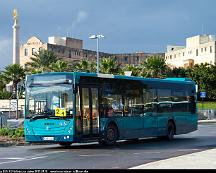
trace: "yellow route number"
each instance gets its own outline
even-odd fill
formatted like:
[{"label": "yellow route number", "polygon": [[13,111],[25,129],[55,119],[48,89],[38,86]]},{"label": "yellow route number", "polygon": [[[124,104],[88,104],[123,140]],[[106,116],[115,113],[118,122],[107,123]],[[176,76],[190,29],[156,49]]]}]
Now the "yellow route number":
[{"label": "yellow route number", "polygon": [[55,116],[64,117],[66,117],[66,110],[60,108],[56,108],[55,111]]}]

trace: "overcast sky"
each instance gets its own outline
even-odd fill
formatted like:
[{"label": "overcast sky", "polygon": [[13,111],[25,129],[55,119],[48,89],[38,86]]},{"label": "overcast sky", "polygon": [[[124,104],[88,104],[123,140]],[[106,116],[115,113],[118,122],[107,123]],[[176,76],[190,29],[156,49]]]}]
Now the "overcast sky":
[{"label": "overcast sky", "polygon": [[30,36],[38,36],[42,41],[47,42],[49,36],[68,36],[84,40],[84,49],[96,50],[96,42],[87,38],[92,34],[103,34],[106,38],[100,41],[100,51],[111,53],[131,53],[139,51],[150,52],[166,52],[166,45],[185,45],[185,38],[196,35],[202,34],[211,34],[215,35],[216,27],[216,0],[107,0],[61,0],[0,0],[0,69],[12,63],[12,28],[13,22],[12,13],[14,8],[17,8],[20,18],[20,42],[25,43]]}]

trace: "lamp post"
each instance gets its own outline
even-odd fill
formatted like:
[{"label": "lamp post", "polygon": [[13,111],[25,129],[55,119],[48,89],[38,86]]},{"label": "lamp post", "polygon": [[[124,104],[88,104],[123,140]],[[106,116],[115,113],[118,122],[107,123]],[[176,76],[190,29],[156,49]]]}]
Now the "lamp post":
[{"label": "lamp post", "polygon": [[92,35],[88,38],[92,39],[96,39],[97,41],[97,74],[99,74],[99,40],[100,38],[104,38],[104,36],[100,34],[98,35]]}]

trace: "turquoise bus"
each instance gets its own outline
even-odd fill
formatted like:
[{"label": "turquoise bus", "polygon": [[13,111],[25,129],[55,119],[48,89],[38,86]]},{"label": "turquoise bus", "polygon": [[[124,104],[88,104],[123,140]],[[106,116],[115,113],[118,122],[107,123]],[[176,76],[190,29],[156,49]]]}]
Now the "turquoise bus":
[{"label": "turquoise bus", "polygon": [[32,143],[40,143],[44,142],[53,143],[57,143],[64,146],[68,146],[74,143],[97,141],[101,144],[106,145],[114,145],[118,140],[135,139],[149,137],[162,137],[172,141],[174,135],[185,134],[197,130],[198,124],[198,119],[196,101],[196,94],[195,83],[191,80],[187,78],[174,78],[158,79],[116,75],[73,72],[54,72],[52,73],[46,73],[30,75],[26,77],[25,86],[25,118],[24,125],[26,141]]}]

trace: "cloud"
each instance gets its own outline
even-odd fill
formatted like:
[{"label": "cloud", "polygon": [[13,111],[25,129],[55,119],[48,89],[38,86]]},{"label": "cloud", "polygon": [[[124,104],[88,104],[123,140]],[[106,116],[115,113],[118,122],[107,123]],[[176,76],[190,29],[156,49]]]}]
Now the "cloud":
[{"label": "cloud", "polygon": [[12,64],[12,38],[2,38],[4,39],[0,39],[0,70],[3,70],[4,67],[10,64]]},{"label": "cloud", "polygon": [[68,28],[67,26],[67,32],[68,32],[73,29],[85,20],[88,16],[87,12],[85,11],[81,11],[83,10],[80,11],[77,13],[75,18],[72,23]]}]

